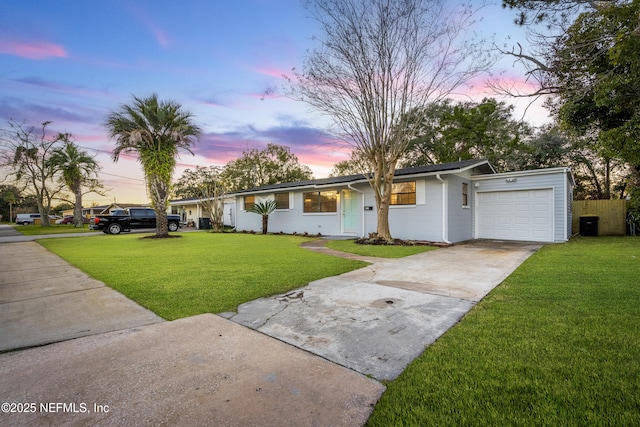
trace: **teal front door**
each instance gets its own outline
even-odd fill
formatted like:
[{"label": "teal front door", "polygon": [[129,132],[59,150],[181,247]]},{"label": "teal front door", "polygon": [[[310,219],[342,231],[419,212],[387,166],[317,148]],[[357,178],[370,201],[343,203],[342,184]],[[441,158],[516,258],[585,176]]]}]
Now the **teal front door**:
[{"label": "teal front door", "polygon": [[341,203],[342,209],[342,229],[343,233],[356,233],[358,225],[358,217],[357,200],[356,196],[353,191],[349,190],[343,190]]}]

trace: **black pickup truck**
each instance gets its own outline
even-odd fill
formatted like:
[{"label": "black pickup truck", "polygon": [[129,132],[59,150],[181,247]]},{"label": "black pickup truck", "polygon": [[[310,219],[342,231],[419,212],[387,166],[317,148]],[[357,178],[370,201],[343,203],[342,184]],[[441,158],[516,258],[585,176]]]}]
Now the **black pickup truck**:
[{"label": "black pickup truck", "polygon": [[[110,234],[119,234],[123,231],[130,231],[133,229],[145,229],[156,228],[156,215],[154,210],[149,208],[130,208],[128,209],[114,211],[111,215],[96,215],[89,224],[89,228],[93,230],[101,230],[105,233]],[[169,232],[173,232],[178,230],[180,226],[180,215],[167,214]]]}]

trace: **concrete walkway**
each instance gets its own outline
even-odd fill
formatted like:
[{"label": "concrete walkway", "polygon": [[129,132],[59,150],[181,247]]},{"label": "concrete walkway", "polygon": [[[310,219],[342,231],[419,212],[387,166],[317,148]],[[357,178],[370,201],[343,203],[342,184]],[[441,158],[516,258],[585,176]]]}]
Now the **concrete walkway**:
[{"label": "concrete walkway", "polygon": [[[33,242],[0,243],[0,342],[5,350],[54,343],[45,346],[0,354],[0,401],[12,403],[36,403],[36,412],[0,414],[2,425],[227,425],[231,426],[294,425],[363,426],[385,388],[378,380],[395,378],[427,346],[454,324],[483,296],[507,276],[541,245],[480,242],[458,245],[397,260],[367,259],[374,264],[349,273],[320,280],[287,294],[245,303],[237,312],[224,314],[234,322],[209,314],[166,322],[109,288],[82,273]],[[329,252],[326,248],[316,246],[315,250]]]},{"label": "concrete walkway", "polygon": [[86,336],[162,322],[161,318],[79,270],[35,242],[0,244],[0,351],[12,350],[51,343]]}]

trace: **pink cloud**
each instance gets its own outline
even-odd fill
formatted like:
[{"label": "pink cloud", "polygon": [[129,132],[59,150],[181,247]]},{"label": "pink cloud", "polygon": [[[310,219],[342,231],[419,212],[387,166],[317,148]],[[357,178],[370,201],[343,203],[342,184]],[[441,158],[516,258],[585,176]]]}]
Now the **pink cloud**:
[{"label": "pink cloud", "polygon": [[163,30],[158,27],[153,23],[149,21],[149,22],[146,23],[150,31],[151,31],[159,45],[165,48],[169,47],[170,43],[170,41],[168,37]]},{"label": "pink cloud", "polygon": [[147,12],[138,6],[139,5],[131,4],[127,4],[127,7],[132,15],[141,22],[154,37],[157,43],[164,48],[170,47],[171,41],[162,28],[155,23],[147,13]]},{"label": "pink cloud", "polygon": [[283,70],[278,68],[268,67],[259,67],[255,69],[255,71],[260,74],[265,75],[272,77],[281,78],[290,74],[292,70]]},{"label": "pink cloud", "polygon": [[63,58],[69,56],[63,46],[46,42],[23,42],[4,40],[0,40],[0,53],[2,53],[14,55],[29,59],[41,60],[56,57]]},{"label": "pink cloud", "polygon": [[540,89],[540,83],[533,81],[529,78],[522,76],[504,75],[502,76],[496,76],[485,80],[483,86],[477,88],[479,92],[483,92],[489,94],[493,92],[492,87],[500,87],[505,89],[509,89],[512,93],[527,94],[533,93]]}]

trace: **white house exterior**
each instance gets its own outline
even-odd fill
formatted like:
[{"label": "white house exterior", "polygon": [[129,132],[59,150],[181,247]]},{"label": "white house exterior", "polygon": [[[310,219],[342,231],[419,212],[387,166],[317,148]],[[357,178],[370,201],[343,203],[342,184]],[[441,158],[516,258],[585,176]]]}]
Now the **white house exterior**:
[{"label": "white house exterior", "polygon": [[[547,169],[497,174],[487,160],[469,160],[457,162],[396,170],[389,217],[390,231],[394,238],[440,242],[458,242],[477,238],[550,242],[564,242],[571,236],[571,205],[573,194],[573,180],[570,170],[566,168]],[[360,237],[376,231],[377,218],[373,191],[362,174],[349,176],[264,186],[228,195],[225,205],[225,224],[233,226],[239,231],[261,231],[261,216],[248,211],[252,203],[275,199],[279,208],[269,216],[269,232],[296,233],[300,234]]]},{"label": "white house exterior", "polygon": [[[199,229],[201,226],[201,218],[210,218],[207,200],[199,198],[189,198],[185,199],[170,201],[170,208],[169,213],[180,215],[182,223],[192,225]],[[236,202],[235,197],[223,198],[224,220],[224,225],[235,227],[235,210]]]}]

